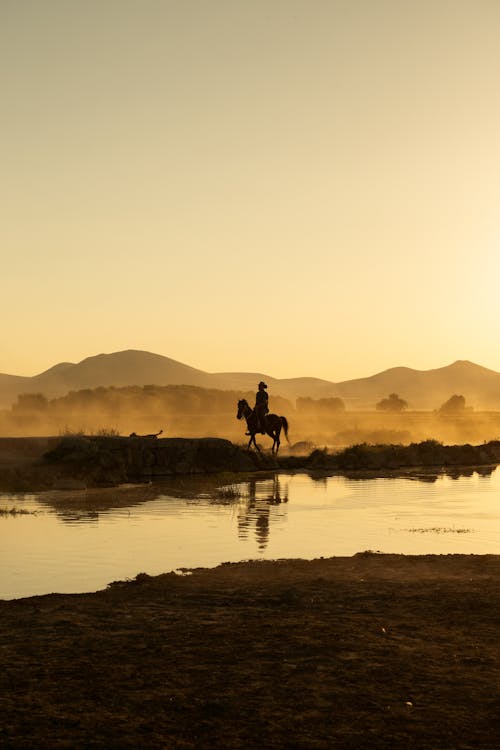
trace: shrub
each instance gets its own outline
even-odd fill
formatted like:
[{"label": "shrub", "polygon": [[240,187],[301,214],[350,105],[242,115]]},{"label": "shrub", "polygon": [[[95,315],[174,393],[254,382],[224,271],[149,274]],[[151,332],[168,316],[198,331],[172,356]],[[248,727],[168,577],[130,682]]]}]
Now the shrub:
[{"label": "shrub", "polygon": [[400,398],[397,393],[391,393],[388,398],[383,399],[376,404],[376,409],[381,411],[394,412],[400,412],[408,408],[408,404],[405,400]]}]

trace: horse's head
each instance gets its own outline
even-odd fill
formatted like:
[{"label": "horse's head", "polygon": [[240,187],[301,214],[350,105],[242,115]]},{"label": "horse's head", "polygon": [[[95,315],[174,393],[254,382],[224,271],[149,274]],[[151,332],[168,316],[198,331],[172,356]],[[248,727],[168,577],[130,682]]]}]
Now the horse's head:
[{"label": "horse's head", "polygon": [[246,415],[246,414],[250,408],[246,399],[242,399],[238,401],[238,405],[237,418],[239,420]]}]

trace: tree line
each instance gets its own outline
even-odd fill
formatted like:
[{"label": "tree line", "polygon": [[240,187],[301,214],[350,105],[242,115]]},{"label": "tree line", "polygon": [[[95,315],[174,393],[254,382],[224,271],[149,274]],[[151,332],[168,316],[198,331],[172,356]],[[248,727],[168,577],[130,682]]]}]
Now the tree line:
[{"label": "tree line", "polygon": [[[142,386],[114,387],[102,387],[72,391],[61,397],[49,399],[42,393],[34,393],[20,394],[11,408],[12,415],[35,415],[48,418],[59,418],[68,415],[86,414],[86,416],[94,414],[114,416],[140,414],[144,416],[160,414],[187,415],[206,415],[236,412],[237,401],[241,398],[245,398],[253,405],[256,393],[250,392],[224,391],[185,385],[170,385],[166,386],[146,385]],[[292,402],[279,396],[272,396],[272,411],[283,413],[293,410]]]},{"label": "tree line", "polygon": [[[146,385],[122,387],[101,387],[71,391],[64,396],[48,399],[43,393],[32,393],[20,394],[11,408],[11,415],[25,416],[30,415],[48,418],[60,418],[70,414],[126,415],[139,413],[145,416],[159,414],[188,415],[208,415],[234,412],[238,399],[245,398],[252,406],[255,396],[254,392],[226,391],[183,385],[170,385],[166,386]],[[337,397],[315,399],[308,397],[298,397],[294,404],[289,400],[277,395],[270,398],[271,411],[282,415],[295,411],[299,415],[309,416],[342,414],[346,409],[345,402]],[[375,404],[376,411],[392,413],[401,413],[408,409],[408,403],[396,393],[392,393]],[[454,394],[435,411],[441,415],[463,413],[467,408],[464,396]]]}]

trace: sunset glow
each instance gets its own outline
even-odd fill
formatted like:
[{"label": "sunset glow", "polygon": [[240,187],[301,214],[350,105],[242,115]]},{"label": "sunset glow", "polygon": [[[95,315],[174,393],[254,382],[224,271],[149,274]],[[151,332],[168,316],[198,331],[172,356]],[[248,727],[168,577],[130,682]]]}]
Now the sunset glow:
[{"label": "sunset glow", "polygon": [[500,120],[500,6],[491,0],[417,3],[274,0],[249,3],[117,0],[70,3],[59,0],[8,2],[0,7],[2,119],[3,286],[0,305],[3,320],[1,372],[33,376],[60,361],[77,362],[90,355],[133,348],[155,352],[207,371],[258,371],[278,377],[314,376],[336,381],[365,376],[399,365],[428,370],[463,358],[500,371],[500,350],[495,345],[500,309],[497,281],[499,268]]}]

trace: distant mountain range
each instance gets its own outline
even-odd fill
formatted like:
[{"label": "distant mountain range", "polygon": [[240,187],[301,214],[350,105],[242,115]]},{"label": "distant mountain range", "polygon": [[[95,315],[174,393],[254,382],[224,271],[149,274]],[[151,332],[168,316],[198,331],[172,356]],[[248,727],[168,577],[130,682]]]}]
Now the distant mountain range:
[{"label": "distant mountain range", "polygon": [[39,375],[28,377],[0,374],[0,403],[5,409],[14,402],[20,393],[43,393],[49,398],[65,395],[68,391],[111,386],[120,387],[132,385],[191,385],[222,390],[255,391],[259,381],[263,379],[268,384],[270,396],[280,395],[293,401],[298,397],[324,398],[339,397],[344,400],[348,409],[373,409],[379,400],[394,392],[407,401],[411,409],[436,409],[453,394],[464,395],[467,405],[479,409],[500,409],[500,373],[488,369],[468,361],[458,361],[441,368],[423,371],[402,367],[395,367],[371,376],[337,383],[312,377],[278,379],[264,373],[208,373],[166,357],[145,351],[129,350],[108,354],[101,354],[87,358],[78,363],[59,363]]}]

